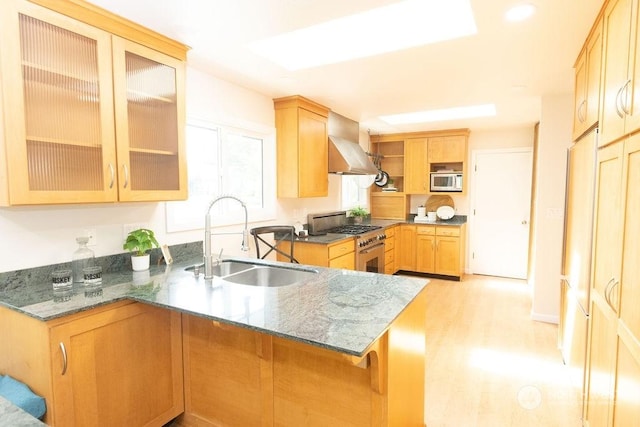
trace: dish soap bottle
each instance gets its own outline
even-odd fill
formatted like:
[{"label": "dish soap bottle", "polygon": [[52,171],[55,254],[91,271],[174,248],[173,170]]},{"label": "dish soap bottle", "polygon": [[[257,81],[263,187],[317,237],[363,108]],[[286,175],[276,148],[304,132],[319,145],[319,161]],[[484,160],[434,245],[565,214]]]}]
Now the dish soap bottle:
[{"label": "dish soap bottle", "polygon": [[86,246],[90,238],[86,237],[77,237],[75,241],[79,244],[79,248],[73,253],[72,265],[73,277],[73,283],[84,283],[84,277],[83,268],[94,265],[94,252]]}]

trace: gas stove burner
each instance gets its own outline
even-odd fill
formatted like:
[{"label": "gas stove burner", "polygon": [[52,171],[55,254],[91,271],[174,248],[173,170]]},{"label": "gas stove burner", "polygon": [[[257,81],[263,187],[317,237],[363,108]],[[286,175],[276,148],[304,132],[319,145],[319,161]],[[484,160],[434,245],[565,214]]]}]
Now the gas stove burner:
[{"label": "gas stove burner", "polygon": [[355,225],[344,225],[327,230],[328,233],[335,233],[356,235],[365,233],[382,228],[381,226],[367,225],[363,225],[357,224]]}]

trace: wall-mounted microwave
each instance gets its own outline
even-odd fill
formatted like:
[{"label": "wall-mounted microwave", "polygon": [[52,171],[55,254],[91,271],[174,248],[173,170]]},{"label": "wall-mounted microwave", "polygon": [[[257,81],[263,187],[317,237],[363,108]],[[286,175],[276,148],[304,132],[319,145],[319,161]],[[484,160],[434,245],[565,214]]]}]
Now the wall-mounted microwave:
[{"label": "wall-mounted microwave", "polygon": [[432,172],[430,175],[430,192],[462,192],[462,173],[458,172]]}]

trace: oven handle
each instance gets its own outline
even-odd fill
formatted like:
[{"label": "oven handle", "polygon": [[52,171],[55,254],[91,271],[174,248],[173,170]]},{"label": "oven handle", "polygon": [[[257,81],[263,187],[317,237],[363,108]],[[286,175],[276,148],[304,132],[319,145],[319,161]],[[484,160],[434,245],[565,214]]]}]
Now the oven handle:
[{"label": "oven handle", "polygon": [[384,242],[380,243],[375,245],[375,246],[367,248],[361,251],[359,251],[359,254],[366,254],[384,247]]}]

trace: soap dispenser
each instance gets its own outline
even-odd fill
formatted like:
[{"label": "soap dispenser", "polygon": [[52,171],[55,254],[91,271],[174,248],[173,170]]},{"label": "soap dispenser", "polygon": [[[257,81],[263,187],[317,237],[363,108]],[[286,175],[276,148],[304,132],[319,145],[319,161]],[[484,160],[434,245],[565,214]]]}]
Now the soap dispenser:
[{"label": "soap dispenser", "polygon": [[77,237],[76,240],[79,246],[77,250],[73,254],[72,264],[73,278],[73,283],[84,283],[84,276],[83,269],[90,266],[94,265],[94,252],[86,246],[90,238],[86,237]]}]

